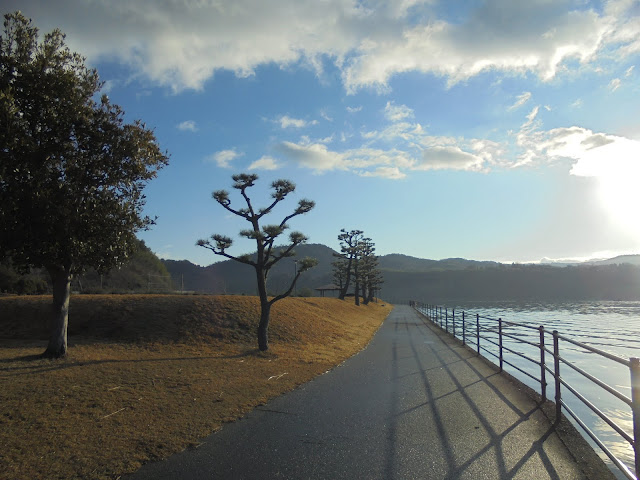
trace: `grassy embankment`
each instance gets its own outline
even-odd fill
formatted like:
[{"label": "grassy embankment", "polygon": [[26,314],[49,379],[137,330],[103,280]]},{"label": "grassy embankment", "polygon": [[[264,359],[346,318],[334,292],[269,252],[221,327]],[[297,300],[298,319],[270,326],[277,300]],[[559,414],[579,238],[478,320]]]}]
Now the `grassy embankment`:
[{"label": "grassy embankment", "polygon": [[134,471],[144,462],[159,459],[187,448],[197,448],[202,438],[255,407],[321,374],[363,348],[392,308],[378,304],[356,307],[352,303],[326,298],[290,298],[274,304],[270,329],[271,350],[263,354],[256,349],[255,331],[259,310],[258,298],[225,296],[98,295],[73,297],[71,303],[68,358],[54,361],[37,358],[46,346],[46,329],[43,321],[49,309],[50,297],[0,297],[0,477],[13,479],[56,478],[116,478],[121,474]]}]

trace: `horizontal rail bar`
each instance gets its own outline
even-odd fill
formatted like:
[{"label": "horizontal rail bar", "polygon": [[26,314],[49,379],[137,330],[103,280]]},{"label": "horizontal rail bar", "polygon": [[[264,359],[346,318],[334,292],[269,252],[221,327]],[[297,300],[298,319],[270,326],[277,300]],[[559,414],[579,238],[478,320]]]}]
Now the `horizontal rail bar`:
[{"label": "horizontal rail bar", "polygon": [[509,365],[532,379],[538,383],[540,383],[540,379],[539,379],[530,373],[512,363],[505,359],[503,359],[503,362]]},{"label": "horizontal rail bar", "polygon": [[613,354],[604,351],[577,341],[559,334],[558,333],[558,338],[566,341],[572,344],[580,347],[592,352],[603,356],[609,359],[619,363],[628,367],[630,367],[630,361]]},{"label": "horizontal rail bar", "polygon": [[497,355],[494,353],[486,349],[485,347],[481,346],[480,349],[484,351],[488,354],[498,359],[499,357],[499,355]]},{"label": "horizontal rail bar", "polygon": [[503,324],[504,323],[508,325],[521,327],[534,330],[538,330],[538,327],[532,325],[515,322],[507,321],[503,320]]},{"label": "horizontal rail bar", "polygon": [[481,337],[483,336],[479,337],[483,340],[487,341],[487,342],[492,344],[498,347],[499,347],[499,343],[494,341],[487,337]]},{"label": "horizontal rail bar", "polygon": [[539,348],[539,343],[528,341],[516,336],[504,333],[503,332],[503,336],[509,338],[513,339],[520,343],[523,343]]},{"label": "horizontal rail bar", "polygon": [[607,384],[596,377],[588,373],[560,356],[560,359],[563,363],[592,381],[611,394],[631,407],[633,404],[632,399],[623,394]]},{"label": "horizontal rail bar", "polygon": [[539,366],[540,366],[540,362],[536,360],[534,360],[527,356],[522,353],[504,346],[503,345],[503,349],[512,353]]},{"label": "horizontal rail bar", "polygon": [[618,433],[633,446],[634,444],[634,440],[616,424],[603,412],[599,409],[591,402],[587,399],[568,383],[560,377],[560,382],[580,400],[587,406],[595,413],[612,428]]},{"label": "horizontal rail bar", "polygon": [[561,403],[565,411],[570,414],[572,418],[576,421],[589,436],[602,450],[609,458],[621,471],[629,480],[637,480],[636,476],[630,471],[628,467],[615,456],[586,425],[571,409],[563,400]]}]

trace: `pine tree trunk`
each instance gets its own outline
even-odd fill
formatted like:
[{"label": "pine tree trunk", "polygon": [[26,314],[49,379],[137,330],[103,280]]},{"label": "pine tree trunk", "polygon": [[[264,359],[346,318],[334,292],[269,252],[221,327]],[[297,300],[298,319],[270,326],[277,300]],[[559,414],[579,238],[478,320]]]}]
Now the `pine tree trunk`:
[{"label": "pine tree trunk", "polygon": [[269,346],[268,341],[268,328],[270,317],[270,312],[271,304],[267,302],[263,304],[261,301],[261,313],[260,320],[257,333],[258,337],[258,345],[260,351],[264,351],[268,350]]},{"label": "pine tree trunk", "polygon": [[[258,341],[258,346],[260,351],[265,351],[269,349],[268,340],[268,328],[269,324],[271,303],[269,303],[267,291],[266,276],[263,269],[259,265],[256,270],[258,293],[260,298],[261,312],[257,333]],[[259,251],[259,260],[262,258]]]},{"label": "pine tree trunk", "polygon": [[48,270],[51,277],[53,288],[53,300],[49,342],[46,350],[43,354],[44,357],[51,358],[61,358],[67,355],[67,339],[68,317],[70,294],[71,290],[70,288],[72,276],[68,267],[49,267]]}]

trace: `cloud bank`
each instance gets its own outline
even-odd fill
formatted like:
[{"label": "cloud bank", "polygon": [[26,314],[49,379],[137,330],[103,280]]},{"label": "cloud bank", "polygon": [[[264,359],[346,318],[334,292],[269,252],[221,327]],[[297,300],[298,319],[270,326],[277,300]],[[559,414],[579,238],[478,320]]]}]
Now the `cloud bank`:
[{"label": "cloud bank", "polygon": [[93,1],[75,0],[44,2],[37,0],[7,0],[4,11],[20,9],[45,31],[61,26],[68,35],[68,44],[94,61],[116,61],[129,65],[132,75],[179,92],[188,89],[200,90],[220,70],[231,71],[241,77],[254,75],[257,67],[268,64],[287,65],[300,64],[321,73],[324,62],[329,61],[340,70],[344,88],[352,93],[364,88],[387,89],[390,78],[404,72],[421,72],[443,77],[452,85],[489,70],[513,74],[532,73],[545,82],[570,67],[569,59],[584,64],[595,62],[602,56],[620,58],[640,51],[640,21],[633,11],[635,3],[623,0],[610,0],[598,11],[586,2],[570,2],[490,0],[468,8],[462,19],[450,18],[438,2],[418,0],[384,3],[349,0],[284,0],[276,2],[257,0],[235,0],[231,2],[180,0]]}]

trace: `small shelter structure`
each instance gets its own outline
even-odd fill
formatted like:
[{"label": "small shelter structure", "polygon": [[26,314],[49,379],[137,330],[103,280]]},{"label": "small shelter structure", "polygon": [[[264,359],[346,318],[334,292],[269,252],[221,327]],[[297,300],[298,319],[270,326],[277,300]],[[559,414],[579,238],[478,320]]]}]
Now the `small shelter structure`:
[{"label": "small shelter structure", "polygon": [[336,291],[334,292],[338,292],[342,289],[336,285],[332,283],[331,284],[323,285],[325,286],[316,287],[315,290],[320,292],[320,297],[325,297],[325,292],[330,291],[328,292]]}]

